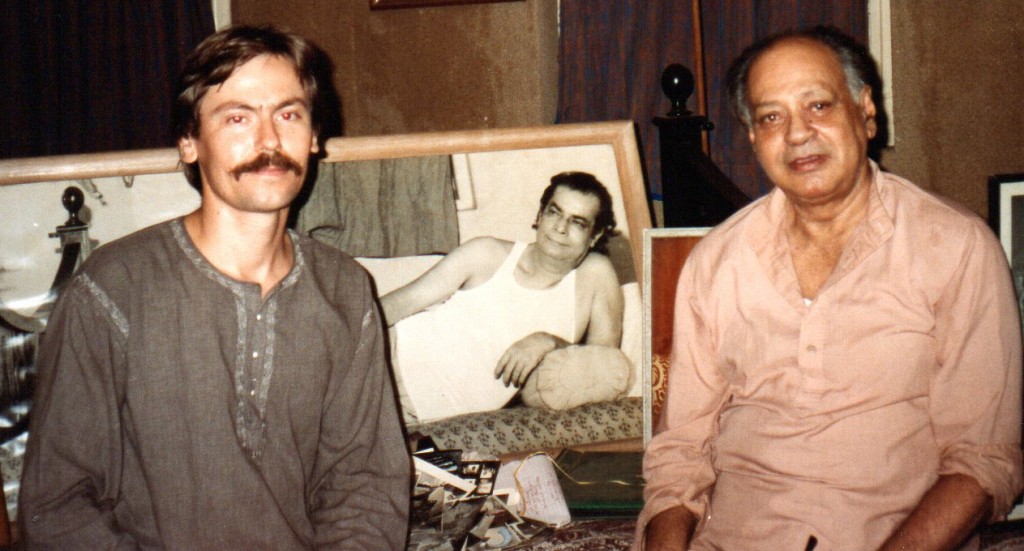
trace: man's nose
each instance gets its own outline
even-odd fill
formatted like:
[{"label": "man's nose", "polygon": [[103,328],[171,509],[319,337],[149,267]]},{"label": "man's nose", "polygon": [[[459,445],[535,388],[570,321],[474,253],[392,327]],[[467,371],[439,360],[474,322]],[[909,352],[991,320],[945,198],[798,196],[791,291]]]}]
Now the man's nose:
[{"label": "man's nose", "polygon": [[795,145],[805,143],[813,136],[815,131],[805,113],[800,113],[794,116],[789,117],[786,132],[786,139],[788,143]]},{"label": "man's nose", "polygon": [[281,143],[279,131],[273,121],[264,120],[260,122],[258,129],[258,144],[263,151],[274,151],[279,149]]},{"label": "man's nose", "polygon": [[557,232],[562,233],[567,233],[569,223],[568,218],[560,217],[555,224],[555,228]]}]

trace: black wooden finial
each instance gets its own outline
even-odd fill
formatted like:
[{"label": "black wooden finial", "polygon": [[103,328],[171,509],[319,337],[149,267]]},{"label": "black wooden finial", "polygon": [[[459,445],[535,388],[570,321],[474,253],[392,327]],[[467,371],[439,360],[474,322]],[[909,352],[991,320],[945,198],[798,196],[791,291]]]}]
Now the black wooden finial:
[{"label": "black wooden finial", "polygon": [[686,101],[693,92],[695,83],[693,74],[689,69],[682,65],[678,64],[670,64],[663,72],[661,80],[661,86],[664,93],[671,101],[671,109],[666,115],[670,117],[682,116],[690,113],[685,107]]},{"label": "black wooden finial", "polygon": [[78,214],[84,204],[84,194],[78,187],[70,186],[64,190],[61,200],[62,204],[69,214],[69,219],[65,222],[64,227],[75,227],[85,225],[79,218]]}]

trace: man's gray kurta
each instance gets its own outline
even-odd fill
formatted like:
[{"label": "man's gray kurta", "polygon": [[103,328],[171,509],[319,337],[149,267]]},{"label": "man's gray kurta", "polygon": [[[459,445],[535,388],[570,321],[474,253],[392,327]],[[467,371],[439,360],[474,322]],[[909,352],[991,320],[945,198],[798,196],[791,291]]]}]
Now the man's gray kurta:
[{"label": "man's gray kurta", "polygon": [[179,219],[148,228],[97,250],[65,288],[43,337],[19,512],[28,544],[61,548],[223,549],[402,548],[406,534],[410,469],[383,352],[382,328],[367,275],[352,259],[332,248],[290,232],[296,259],[291,273],[264,299],[257,284],[239,282],[222,275],[197,252]]}]

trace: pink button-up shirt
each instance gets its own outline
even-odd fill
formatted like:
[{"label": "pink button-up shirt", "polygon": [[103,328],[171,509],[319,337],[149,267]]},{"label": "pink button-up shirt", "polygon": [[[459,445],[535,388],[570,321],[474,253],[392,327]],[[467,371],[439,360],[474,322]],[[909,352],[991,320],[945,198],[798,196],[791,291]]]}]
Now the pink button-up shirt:
[{"label": "pink button-up shirt", "polygon": [[728,220],[703,239],[683,267],[678,286],[673,353],[665,407],[658,430],[645,455],[646,503],[638,525],[638,537],[652,515],[681,504],[701,519],[691,548],[802,550],[812,534],[818,541],[818,549],[876,549],[906,517],[941,474],[961,473],[973,477],[994,499],[996,515],[1005,515],[1022,486],[1021,425],[1021,335],[1018,309],[1004,252],[982,219],[872,165],[873,179],[868,215],[851,237],[833,274],[810,304],[801,295],[782,223],[786,198],[778,189]]}]

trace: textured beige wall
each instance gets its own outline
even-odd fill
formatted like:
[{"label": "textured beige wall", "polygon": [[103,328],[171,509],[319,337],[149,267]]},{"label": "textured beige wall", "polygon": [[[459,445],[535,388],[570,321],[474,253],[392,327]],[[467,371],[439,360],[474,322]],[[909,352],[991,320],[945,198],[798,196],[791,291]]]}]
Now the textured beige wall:
[{"label": "textured beige wall", "polygon": [[336,65],[335,83],[342,100],[346,135],[353,136],[410,132],[524,126],[553,123],[557,100],[557,1],[539,0],[370,11],[369,0],[232,0],[232,20],[236,23],[276,23],[287,27],[317,42],[331,57]]},{"label": "textured beige wall", "polygon": [[1024,3],[1019,0],[987,0],[979,2],[937,2],[933,0],[891,0],[892,30],[895,145],[883,152],[882,161],[888,169],[934,191],[960,202],[983,217],[987,217],[987,177],[994,174],[1024,172]]}]

